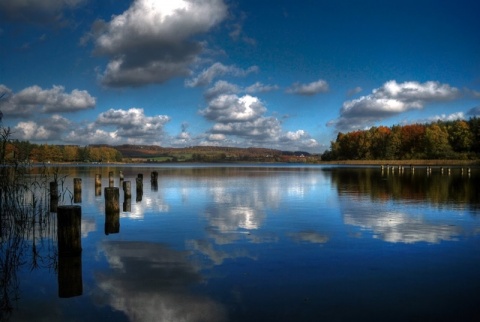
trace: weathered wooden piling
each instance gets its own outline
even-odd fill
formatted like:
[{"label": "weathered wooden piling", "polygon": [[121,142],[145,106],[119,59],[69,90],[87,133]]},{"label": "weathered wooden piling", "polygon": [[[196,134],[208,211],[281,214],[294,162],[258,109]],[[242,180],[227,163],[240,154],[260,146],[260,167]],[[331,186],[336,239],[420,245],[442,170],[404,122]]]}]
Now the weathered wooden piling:
[{"label": "weathered wooden piling", "polygon": [[105,210],[106,212],[110,212],[119,213],[119,188],[117,187],[106,187],[104,192],[105,196]]},{"label": "weathered wooden piling", "polygon": [[106,235],[119,232],[120,226],[119,213],[120,215],[119,200],[119,188],[115,187],[106,187],[104,192],[105,196],[105,233]]},{"label": "weathered wooden piling", "polygon": [[122,182],[124,179],[124,175],[122,171],[119,171],[119,180]]},{"label": "weathered wooden piling", "polygon": [[57,229],[58,251],[59,256],[68,256],[80,254],[82,250],[81,245],[81,207],[77,205],[71,205],[67,206],[58,206],[57,211]]},{"label": "weathered wooden piling", "polygon": [[110,171],[109,174],[109,186],[110,188],[114,187],[114,175],[113,171]]},{"label": "weathered wooden piling", "polygon": [[68,256],[58,255],[58,296],[61,298],[68,298],[83,295],[82,266],[82,262],[81,253],[76,255]]},{"label": "weathered wooden piling", "polygon": [[124,181],[123,183],[124,199],[131,198],[131,182],[129,181]]},{"label": "weathered wooden piling", "polygon": [[131,212],[131,197],[127,197],[129,198],[125,198],[123,204],[123,212]]},{"label": "weathered wooden piling", "polygon": [[80,178],[74,178],[74,203],[81,203],[82,201],[82,179]]}]

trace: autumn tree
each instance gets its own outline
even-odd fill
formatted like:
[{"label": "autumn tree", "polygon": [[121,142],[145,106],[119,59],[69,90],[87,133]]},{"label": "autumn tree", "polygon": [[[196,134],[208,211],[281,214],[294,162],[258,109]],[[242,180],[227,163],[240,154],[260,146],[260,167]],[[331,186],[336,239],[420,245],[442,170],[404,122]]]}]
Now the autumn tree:
[{"label": "autumn tree", "polygon": [[469,123],[463,120],[458,120],[453,122],[448,126],[447,126],[449,141],[453,151],[462,153],[463,152],[468,152],[471,150],[473,141],[473,134],[470,129]]},{"label": "autumn tree", "polygon": [[425,150],[427,157],[433,159],[437,159],[446,158],[452,156],[452,149],[448,140],[449,136],[445,126],[442,126],[438,124],[433,124],[426,128],[425,133]]}]

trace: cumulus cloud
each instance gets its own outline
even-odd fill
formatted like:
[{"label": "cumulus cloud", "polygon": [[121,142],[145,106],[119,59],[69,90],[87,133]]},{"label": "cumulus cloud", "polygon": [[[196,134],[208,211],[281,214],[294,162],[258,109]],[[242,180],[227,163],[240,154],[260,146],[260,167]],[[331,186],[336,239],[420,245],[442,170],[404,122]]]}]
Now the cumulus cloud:
[{"label": "cumulus cloud", "polygon": [[429,118],[426,123],[434,122],[439,121],[452,121],[465,119],[465,114],[462,112],[456,112],[458,113],[446,114],[436,115],[432,117]]},{"label": "cumulus cloud", "polygon": [[15,126],[13,127],[12,134],[12,138],[20,140],[37,141],[54,140],[58,139],[69,127],[71,123],[69,120],[59,115],[54,115],[47,119],[41,120],[37,122],[31,121],[20,122]]},{"label": "cumulus cloud", "polygon": [[193,38],[208,31],[223,20],[227,14],[227,8],[222,0],[204,0],[200,1],[178,0],[167,1],[145,0],[135,0],[130,7],[122,14],[114,17],[108,22],[100,21],[94,24],[92,31],[95,42],[95,54],[107,56],[110,60],[104,72],[100,75],[101,81],[104,85],[113,87],[140,86],[152,83],[161,83],[178,76],[185,76],[189,74],[189,65],[195,61],[203,48],[202,44]]},{"label": "cumulus cloud", "polygon": [[110,109],[105,112],[100,113],[95,122],[89,123],[85,125],[77,125],[65,136],[64,141],[71,143],[82,144],[160,144],[166,135],[164,132],[164,125],[170,121],[170,117],[164,115],[146,116],[143,109],[139,108],[131,108],[127,110],[119,109]]},{"label": "cumulus cloud", "polygon": [[421,109],[428,103],[452,100],[458,97],[459,93],[458,89],[447,84],[442,84],[435,81],[430,81],[423,83],[413,81],[401,83],[392,80],[387,82],[381,87],[373,90],[371,94],[353,100],[345,101],[340,111],[340,116],[338,119],[328,122],[327,125],[335,125],[338,130],[343,131],[350,131],[367,127],[378,121],[394,115],[406,112],[413,109]]},{"label": "cumulus cloud", "polygon": [[290,94],[304,95],[309,96],[315,95],[315,94],[327,92],[329,90],[329,86],[327,82],[324,80],[320,79],[318,80],[307,84],[295,83],[285,91]]},{"label": "cumulus cloud", "polygon": [[185,85],[188,87],[195,87],[204,86],[209,84],[216,78],[227,75],[231,75],[237,77],[243,77],[249,74],[258,72],[258,66],[252,66],[246,69],[242,69],[237,67],[233,65],[227,66],[218,62],[205,69],[196,76],[188,80],[186,80]]},{"label": "cumulus cloud", "polygon": [[162,135],[164,125],[171,119],[165,115],[160,115],[149,117],[144,114],[144,110],[140,108],[131,108],[127,110],[117,109],[119,110],[111,109],[102,113],[97,118],[96,123],[99,125],[108,125],[115,126],[117,135],[125,138],[134,139],[146,139],[157,138]]},{"label": "cumulus cloud", "polygon": [[94,108],[96,104],[96,99],[90,95],[87,91],[75,89],[66,94],[64,86],[53,86],[52,89],[43,89],[36,85],[24,89],[17,93],[15,93],[4,85],[0,85],[0,92],[5,93],[4,97],[0,102],[0,107],[6,116],[23,116],[38,112],[47,113],[72,112]]},{"label": "cumulus cloud", "polygon": [[219,80],[210,88],[205,91],[204,95],[206,100],[210,100],[221,95],[226,94],[234,94],[239,92],[240,90],[239,86],[230,83],[226,81],[220,80]]},{"label": "cumulus cloud", "polygon": [[247,94],[242,96],[234,94],[223,94],[208,101],[208,106],[204,109],[199,111],[200,115],[215,123],[210,130],[205,142],[200,143],[203,145],[215,145],[250,146],[261,146],[273,148],[282,148],[295,149],[304,148],[310,150],[318,147],[318,143],[304,130],[299,130],[295,132],[283,132],[281,123],[277,118],[265,116],[267,110],[263,102],[256,97]]},{"label": "cumulus cloud", "polygon": [[65,24],[66,22],[64,15],[64,10],[73,9],[86,2],[86,0],[44,0],[40,1],[36,0],[17,0],[13,1],[0,1],[0,17],[5,20],[10,21],[19,21],[28,23],[52,25]]},{"label": "cumulus cloud", "polygon": [[210,102],[208,107],[200,112],[204,116],[208,119],[223,122],[250,121],[257,118],[261,115],[265,113],[266,109],[258,98],[248,95],[239,98],[237,95],[221,95],[210,101]]}]

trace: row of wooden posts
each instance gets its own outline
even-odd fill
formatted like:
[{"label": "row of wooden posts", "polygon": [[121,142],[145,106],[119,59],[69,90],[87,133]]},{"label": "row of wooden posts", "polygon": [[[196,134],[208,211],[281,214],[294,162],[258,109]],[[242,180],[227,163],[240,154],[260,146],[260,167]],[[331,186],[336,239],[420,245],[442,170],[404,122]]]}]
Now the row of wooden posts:
[{"label": "row of wooden posts", "polygon": [[[399,165],[400,166],[381,165],[381,169],[382,173],[386,170],[387,174],[391,172],[394,173],[396,169],[399,173],[404,173],[406,168],[407,169],[411,169],[410,170],[412,174],[414,173],[416,168],[412,166],[407,167]],[[446,173],[449,175],[452,173],[452,169],[449,167],[445,168],[443,167],[439,167],[438,169],[442,175]],[[469,177],[471,174],[471,168],[464,169],[463,167],[459,170],[461,170],[461,174],[463,175],[466,173]],[[427,175],[432,173],[432,167],[430,166],[425,167]]]},{"label": "row of wooden posts", "polygon": [[[81,255],[82,251],[81,240],[81,206],[77,205],[64,205],[58,206],[59,198],[58,183],[55,181],[50,183],[50,211],[57,213],[58,268],[58,293],[60,298],[71,297],[82,295],[83,291],[82,270],[82,266]],[[109,172],[109,186],[105,188],[105,234],[119,233],[120,228],[119,188],[114,186],[113,172]],[[124,211],[131,211],[131,185],[130,181],[124,181],[123,173],[120,171],[120,182],[122,185],[124,193]],[[82,182],[81,178],[74,178],[74,190],[73,199],[74,203],[81,203],[81,198]],[[143,174],[138,174],[136,181],[137,202],[142,200],[143,190]],[[101,174],[95,175],[95,187],[97,196],[101,194]],[[154,171],[151,175],[152,190],[158,188],[158,172]]]}]

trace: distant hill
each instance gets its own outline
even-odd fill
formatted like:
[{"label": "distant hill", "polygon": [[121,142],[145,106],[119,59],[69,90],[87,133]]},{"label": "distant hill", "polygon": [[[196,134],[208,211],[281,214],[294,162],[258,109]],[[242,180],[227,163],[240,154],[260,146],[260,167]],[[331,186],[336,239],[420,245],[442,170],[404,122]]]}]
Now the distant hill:
[{"label": "distant hill", "polygon": [[129,145],[110,146],[120,152],[124,158],[128,159],[151,162],[189,162],[193,161],[204,162],[242,161],[275,162],[307,162],[304,158],[313,156],[310,153],[301,151],[283,151],[275,149],[247,147],[247,148],[208,146],[193,146],[181,148],[163,147],[155,145]]}]

